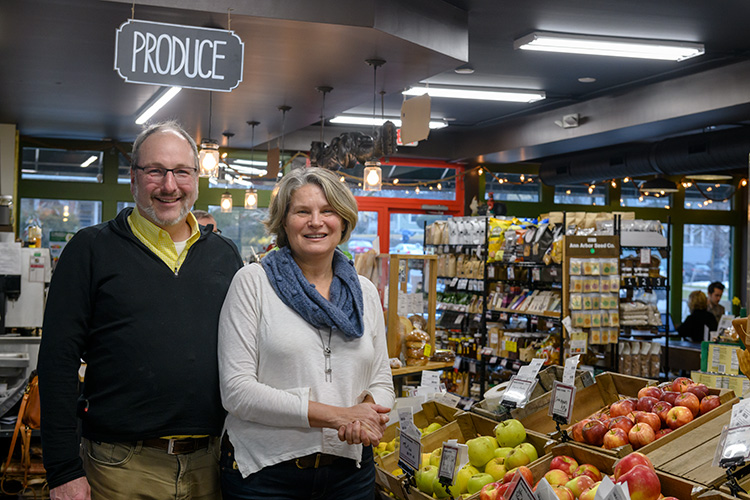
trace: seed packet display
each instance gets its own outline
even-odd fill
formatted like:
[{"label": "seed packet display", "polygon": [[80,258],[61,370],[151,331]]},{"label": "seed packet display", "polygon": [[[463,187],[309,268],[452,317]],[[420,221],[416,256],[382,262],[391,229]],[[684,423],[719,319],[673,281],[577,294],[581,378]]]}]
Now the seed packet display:
[{"label": "seed packet display", "polygon": [[583,274],[587,276],[600,276],[600,263],[598,259],[585,259],[583,262]]},{"label": "seed packet display", "polygon": [[570,302],[568,307],[572,310],[579,310],[583,309],[583,298],[582,294],[578,293],[571,293],[569,297]]},{"label": "seed packet display", "polygon": [[602,325],[601,315],[601,311],[599,310],[594,310],[590,312],[591,316],[591,327],[594,328],[600,328]]},{"label": "seed packet display", "polygon": [[579,276],[570,276],[570,292],[577,293],[582,293],[584,288],[584,278]]},{"label": "seed packet display", "polygon": [[577,258],[571,258],[569,268],[569,276],[579,276],[582,274],[583,264],[583,259]]},{"label": "seed packet display", "polygon": [[618,258],[606,258],[601,260],[601,274],[606,276],[613,275],[618,273]]}]

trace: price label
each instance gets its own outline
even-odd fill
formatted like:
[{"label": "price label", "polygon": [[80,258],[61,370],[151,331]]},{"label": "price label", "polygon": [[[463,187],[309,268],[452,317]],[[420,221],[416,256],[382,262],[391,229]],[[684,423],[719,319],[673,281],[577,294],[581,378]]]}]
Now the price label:
[{"label": "price label", "polygon": [[476,374],[477,372],[476,364],[472,359],[472,361],[469,366],[469,372],[473,374]]},{"label": "price label", "polygon": [[572,414],[576,390],[575,386],[565,385],[555,380],[553,383],[553,388],[550,402],[549,415],[562,423],[566,424],[570,421]]},{"label": "price label", "polygon": [[721,463],[725,462],[743,462],[750,458],[750,426],[743,426],[741,427],[728,429],[721,456]]},{"label": "price label", "polygon": [[494,365],[495,364],[497,363],[497,358],[498,357],[494,356],[490,358],[489,363]]},{"label": "price label", "polygon": [[454,364],[453,367],[455,370],[459,370],[461,365],[461,356],[456,356],[454,360]]},{"label": "price label", "polygon": [[510,500],[537,500],[533,493],[530,486],[523,477],[523,475],[519,473],[514,475],[514,477],[511,481],[507,497]]},{"label": "price label", "polygon": [[578,363],[579,365],[580,356],[572,356],[566,359],[564,367],[563,375],[562,380],[563,384],[570,385],[574,385],[575,379],[575,373]]},{"label": "price label", "polygon": [[651,250],[648,248],[644,248],[640,249],[640,264],[646,265],[650,265],[651,261]]},{"label": "price label", "polygon": [[488,278],[493,279],[495,278],[495,266],[490,266],[487,271],[488,273]]},{"label": "price label", "polygon": [[729,427],[732,428],[737,428],[750,425],[750,399],[744,399],[733,406],[732,408]]},{"label": "price label", "polygon": [[509,341],[503,341],[503,350],[510,352],[517,352],[517,342],[507,340]]},{"label": "price label", "polygon": [[512,266],[508,266],[507,269],[507,276],[508,280],[515,280],[515,274],[514,269]]},{"label": "price label", "polygon": [[463,314],[459,314],[456,318],[454,322],[456,325],[460,324],[463,322],[465,315]]},{"label": "price label", "polygon": [[525,406],[533,386],[534,381],[524,380],[517,376],[514,377],[504,393],[501,401],[501,405],[513,408],[517,407],[521,408]]},{"label": "price label", "polygon": [[403,469],[405,464],[405,466],[415,471],[419,470],[421,457],[421,445],[420,440],[412,436],[408,433],[402,432],[400,436],[399,455],[399,464]]},{"label": "price label", "polygon": [[453,484],[458,456],[458,447],[452,444],[444,443],[442,449],[442,450],[438,473],[438,478],[445,484],[449,485]]},{"label": "price label", "polygon": [[603,500],[630,500],[630,497],[628,489],[627,483],[618,483],[620,484],[615,484],[611,491],[607,495]]},{"label": "price label", "polygon": [[457,278],[453,278],[451,281],[449,286],[453,288],[455,288],[457,284],[459,279]]},{"label": "price label", "polygon": [[532,271],[532,279],[536,281],[540,281],[541,279],[541,272],[540,268],[533,268]]},{"label": "price label", "polygon": [[463,278],[459,280],[457,285],[457,289],[462,290],[467,290],[468,280],[469,279]]}]

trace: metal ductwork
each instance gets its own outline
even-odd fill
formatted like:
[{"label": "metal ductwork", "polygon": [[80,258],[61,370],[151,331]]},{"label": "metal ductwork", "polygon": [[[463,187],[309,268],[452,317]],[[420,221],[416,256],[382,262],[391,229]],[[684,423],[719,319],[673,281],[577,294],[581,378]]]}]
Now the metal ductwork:
[{"label": "metal ductwork", "polygon": [[659,174],[670,176],[718,172],[727,172],[747,167],[750,150],[750,129],[742,127],[732,129],[672,138],[646,145],[624,146],[591,152],[561,157],[542,162],[539,171],[540,178],[544,184],[553,185],[584,183],[629,177],[640,177]]}]

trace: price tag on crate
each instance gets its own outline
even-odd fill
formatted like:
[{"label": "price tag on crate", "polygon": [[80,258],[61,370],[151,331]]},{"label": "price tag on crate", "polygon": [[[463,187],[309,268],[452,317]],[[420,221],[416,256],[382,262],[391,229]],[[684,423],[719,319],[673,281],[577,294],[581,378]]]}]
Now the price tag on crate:
[{"label": "price tag on crate", "polygon": [[743,465],[750,457],[750,426],[746,426],[733,427],[725,426],[722,430],[713,465],[726,468],[730,468]]},{"label": "price tag on crate", "polygon": [[565,424],[569,423],[571,418],[574,404],[576,389],[574,385],[569,385],[563,384],[554,379],[548,414],[556,421]]},{"label": "price tag on crate", "polygon": [[607,476],[604,476],[597,490],[597,498],[601,495],[602,500],[630,500],[628,485],[625,482],[616,484]]},{"label": "price tag on crate", "polygon": [[565,362],[562,379],[562,383],[568,385],[574,385],[575,381],[575,372],[580,360],[580,355],[576,355],[567,358]]},{"label": "price tag on crate", "polygon": [[523,408],[526,404],[535,384],[535,381],[525,380],[521,378],[518,375],[512,378],[510,383],[503,394],[503,397],[500,404],[510,408]]},{"label": "price tag on crate", "polygon": [[399,458],[398,462],[402,469],[409,468],[416,472],[420,467],[421,455],[422,453],[420,440],[409,433],[402,431],[400,435],[399,450]]},{"label": "price tag on crate", "polygon": [[443,442],[443,444],[438,471],[438,477],[440,482],[448,487],[453,484],[456,470],[456,466],[459,458],[459,450],[456,441]]},{"label": "price tag on crate", "polygon": [[514,475],[514,476],[507,491],[506,490],[507,495],[502,495],[509,500],[536,500],[536,499],[530,485],[526,481],[522,474],[518,473]]}]

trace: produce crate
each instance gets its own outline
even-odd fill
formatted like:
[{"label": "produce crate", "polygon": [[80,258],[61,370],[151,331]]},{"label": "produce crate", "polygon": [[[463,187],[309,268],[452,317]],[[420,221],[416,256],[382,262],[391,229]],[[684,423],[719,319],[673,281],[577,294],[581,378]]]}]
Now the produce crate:
[{"label": "produce crate", "polygon": [[[417,427],[422,428],[436,422],[445,425],[455,420],[457,415],[463,412],[463,410],[433,401],[429,401],[422,404],[422,410],[413,414],[413,421]],[[398,435],[399,431],[399,422],[397,421],[390,424],[385,430],[382,441],[390,441]]]},{"label": "produce crate", "polygon": [[[537,377],[538,381],[531,395],[527,404],[524,408],[517,408],[510,410],[501,406],[494,408],[489,408],[490,404],[485,400],[474,406],[471,411],[476,413],[484,417],[492,419],[496,421],[502,421],[512,417],[520,420],[544,407],[548,407],[551,396],[551,392],[555,380],[562,381],[563,371],[564,367],[557,365],[552,365],[540,371]],[[594,384],[594,378],[589,371],[583,370],[576,370],[575,383],[577,391]]]},{"label": "produce crate", "polygon": [[[566,455],[574,458],[580,464],[588,463],[594,465],[604,474],[612,475],[616,460],[613,456],[598,452],[594,449],[583,448],[574,444],[565,443],[548,448],[548,454],[541,458],[530,466],[535,481],[540,480],[549,469],[552,459],[557,456]],[[693,482],[662,471],[656,471],[661,483],[661,491],[664,496],[673,496],[681,500],[690,500],[696,498],[707,491],[705,487]]]},{"label": "produce crate", "polygon": [[393,471],[399,468],[398,461],[398,453],[392,453],[383,457],[376,456],[376,484],[379,489],[383,489],[393,494],[398,500],[407,500],[407,494],[404,487],[405,477],[393,475]]},{"label": "produce crate", "polygon": [[[649,456],[656,467],[666,472],[686,477],[701,484],[706,484],[704,476],[700,474],[701,468],[696,465],[697,472],[691,475],[692,465],[696,462],[701,465],[707,459],[709,466],[716,447],[716,442],[707,457],[705,449],[701,448],[699,453],[697,448],[694,458],[687,459],[686,452],[696,448],[698,442],[702,442],[706,434],[710,432],[705,426],[725,414],[730,416],[732,407],[739,399],[732,390],[709,388],[709,394],[720,396],[721,405],[709,412],[696,418],[687,424],[677,429],[649,444],[637,450]],[[578,442],[574,444],[589,449],[593,449],[614,457],[621,457],[633,451],[631,444],[610,450]],[[676,460],[672,465],[666,466],[672,460]],[[707,475],[714,476],[715,471]],[[682,444],[678,449],[677,443]],[[692,432],[699,428],[698,432]]]}]

